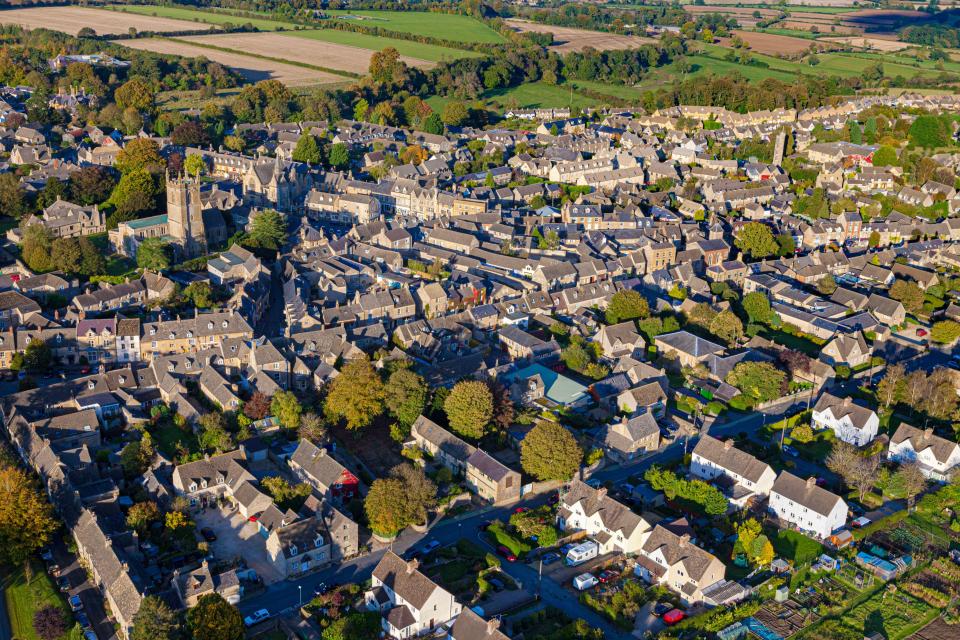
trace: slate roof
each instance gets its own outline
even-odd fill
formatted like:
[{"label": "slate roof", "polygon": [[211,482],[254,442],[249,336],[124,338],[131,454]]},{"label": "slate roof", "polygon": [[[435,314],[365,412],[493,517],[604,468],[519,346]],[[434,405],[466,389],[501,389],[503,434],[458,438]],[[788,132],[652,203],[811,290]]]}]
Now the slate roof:
[{"label": "slate roof", "polygon": [[346,471],[346,468],[329,455],[323,447],[319,447],[308,440],[302,439],[290,460],[301,468],[324,487],[330,487],[337,483]]},{"label": "slate roof", "polygon": [[772,491],[784,497],[821,515],[829,515],[838,502],[842,502],[841,498],[829,491],[818,486],[813,482],[809,482],[783,470],[773,484]]},{"label": "slate roof", "polygon": [[829,410],[835,419],[839,420],[845,417],[849,416],[851,422],[855,428],[860,429],[865,428],[867,421],[875,414],[872,410],[856,403],[849,397],[842,398],[825,392],[818,400],[814,408],[814,412],[824,412]]},{"label": "slate roof", "polygon": [[418,609],[422,608],[434,591],[440,587],[424,574],[418,570],[416,561],[406,562],[392,551],[387,551],[375,568],[372,575],[406,602]]},{"label": "slate roof", "polygon": [[935,459],[941,463],[945,463],[959,446],[957,443],[933,434],[931,430],[922,430],[904,422],[900,424],[890,441],[892,445],[898,445],[909,439],[914,451],[918,453],[925,450],[930,449]]},{"label": "slate roof", "polygon": [[679,535],[660,525],[656,525],[642,548],[643,554],[649,556],[659,549],[669,566],[682,564],[686,574],[693,582],[698,582],[703,576],[714,561],[718,561],[713,555],[691,543],[687,537]]},{"label": "slate roof", "polygon": [[712,437],[708,435],[702,435],[692,453],[753,482],[757,482],[766,471],[771,469],[769,465],[753,456],[732,446],[727,446],[727,442]]},{"label": "slate roof", "polygon": [[598,513],[605,528],[609,531],[621,531],[626,538],[631,535],[636,528],[646,526],[646,521],[626,506],[608,496],[605,489],[595,489],[575,478],[570,484],[567,492],[563,496],[560,503],[568,509],[579,503],[588,518]]}]

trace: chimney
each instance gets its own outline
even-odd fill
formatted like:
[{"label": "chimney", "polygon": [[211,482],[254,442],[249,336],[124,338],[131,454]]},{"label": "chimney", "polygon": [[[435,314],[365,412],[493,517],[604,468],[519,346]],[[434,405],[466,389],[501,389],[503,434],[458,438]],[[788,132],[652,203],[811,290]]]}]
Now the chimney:
[{"label": "chimney", "polygon": [[417,570],[419,565],[419,561],[415,558],[410,560],[406,563],[406,571],[408,575],[411,574]]},{"label": "chimney", "polygon": [[493,635],[499,627],[500,623],[500,619],[494,618],[487,621],[486,626],[486,631],[487,635]]},{"label": "chimney", "polygon": [[727,439],[724,443],[724,451],[728,451],[733,448],[734,443],[732,439]]},{"label": "chimney", "polygon": [[688,533],[684,533],[681,537],[680,535],[679,546],[681,548],[683,548],[689,543],[690,539],[690,534]]},{"label": "chimney", "polygon": [[813,488],[816,484],[816,479],[814,476],[810,476],[807,480],[806,483],[807,489],[809,489]]},{"label": "chimney", "polygon": [[933,429],[931,428],[926,428],[923,433],[923,437],[924,441],[927,441],[931,439],[933,434]]},{"label": "chimney", "polygon": [[606,487],[604,486],[603,486],[597,489],[597,494],[598,498],[602,499],[606,497],[608,491]]},{"label": "chimney", "polygon": [[848,407],[852,403],[852,399],[848,396],[843,399],[843,405],[844,407]]}]

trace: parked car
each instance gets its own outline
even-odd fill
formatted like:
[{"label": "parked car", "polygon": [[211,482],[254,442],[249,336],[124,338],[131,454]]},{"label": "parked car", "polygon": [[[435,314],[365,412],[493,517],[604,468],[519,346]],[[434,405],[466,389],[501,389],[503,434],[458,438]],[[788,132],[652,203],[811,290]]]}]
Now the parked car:
[{"label": "parked car", "polygon": [[605,584],[609,583],[614,582],[620,577],[620,573],[610,570],[603,570],[598,576],[599,582]]},{"label": "parked car", "polygon": [[259,517],[258,515],[253,515],[248,518],[249,522],[257,522]]},{"label": "parked car", "polygon": [[505,545],[501,545],[497,547],[497,552],[509,562],[515,562],[517,559],[516,555],[507,547]]},{"label": "parked car", "polygon": [[859,528],[864,527],[871,523],[871,521],[868,517],[861,516],[851,521],[851,526],[854,528]]},{"label": "parked car", "polygon": [[545,554],[542,558],[542,563],[545,565],[549,565],[561,559],[561,557],[558,553],[552,552]]},{"label": "parked car", "polygon": [[791,457],[798,457],[799,453],[796,449],[788,445],[783,447],[783,452],[787,455]]},{"label": "parked car", "polygon": [[531,510],[527,507],[518,507],[514,509],[513,513],[516,514],[522,514],[527,512]]},{"label": "parked car", "polygon": [[244,618],[244,626],[251,627],[270,618],[270,612],[266,609],[261,609]]},{"label": "parked car", "polygon": [[208,542],[213,542],[217,540],[217,537],[215,533],[212,529],[208,527],[201,528],[201,533],[204,539]]},{"label": "parked car", "polygon": [[72,611],[79,611],[83,609],[83,604],[81,599],[79,595],[73,595],[68,598],[68,601]]},{"label": "parked car", "polygon": [[85,630],[83,636],[84,640],[99,640],[96,634],[93,630],[87,630],[86,632]]},{"label": "parked car", "polygon": [[82,629],[87,630],[92,629],[92,626],[87,615],[83,611],[79,611],[75,613],[75,618],[80,625]]},{"label": "parked car", "polygon": [[663,615],[663,620],[667,626],[671,626],[683,620],[686,616],[685,612],[679,609],[672,609]]},{"label": "parked car", "polygon": [[595,587],[599,582],[596,576],[588,572],[576,576],[573,580],[573,587],[579,591],[584,591]]},{"label": "parked car", "polygon": [[61,592],[69,591],[71,587],[69,580],[65,576],[61,576],[57,578],[57,585]]},{"label": "parked car", "polygon": [[54,557],[51,549],[48,547],[44,548],[41,554],[41,557],[44,561],[49,562],[53,561]]},{"label": "parked car", "polygon": [[421,550],[421,554],[426,555],[440,548],[441,544],[436,540],[431,540],[422,546]]},{"label": "parked car", "polygon": [[922,328],[917,328],[916,331],[916,336],[919,337],[924,337],[928,335],[928,333],[926,329]]},{"label": "parked car", "polygon": [[671,604],[663,602],[657,602],[653,608],[654,615],[658,617],[673,609],[673,607]]}]

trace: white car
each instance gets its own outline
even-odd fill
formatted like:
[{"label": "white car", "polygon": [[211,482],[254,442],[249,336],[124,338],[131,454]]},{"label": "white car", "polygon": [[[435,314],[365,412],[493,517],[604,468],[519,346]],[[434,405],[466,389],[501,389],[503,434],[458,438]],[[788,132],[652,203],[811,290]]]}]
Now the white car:
[{"label": "white car", "polygon": [[244,623],[246,627],[251,627],[270,618],[270,612],[266,609],[261,609],[244,618]]}]

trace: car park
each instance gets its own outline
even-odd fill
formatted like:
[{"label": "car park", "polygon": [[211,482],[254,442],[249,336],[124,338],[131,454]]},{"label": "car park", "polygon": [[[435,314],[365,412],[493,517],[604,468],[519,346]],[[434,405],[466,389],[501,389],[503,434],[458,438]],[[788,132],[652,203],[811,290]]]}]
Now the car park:
[{"label": "car park", "polygon": [[270,618],[270,612],[266,609],[260,609],[249,615],[244,618],[244,625],[247,627],[252,627]]}]

